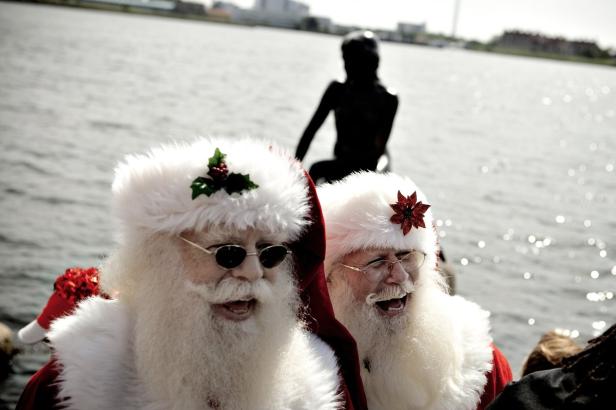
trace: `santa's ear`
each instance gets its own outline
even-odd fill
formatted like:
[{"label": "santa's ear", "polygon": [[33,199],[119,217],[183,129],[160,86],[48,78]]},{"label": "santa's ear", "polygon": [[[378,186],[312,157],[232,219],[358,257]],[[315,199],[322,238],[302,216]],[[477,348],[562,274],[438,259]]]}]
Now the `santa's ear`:
[{"label": "santa's ear", "polygon": [[341,264],[341,260],[339,260],[331,264],[326,270],[326,280],[328,287],[336,285],[343,281],[347,280],[346,279],[343,266]]}]

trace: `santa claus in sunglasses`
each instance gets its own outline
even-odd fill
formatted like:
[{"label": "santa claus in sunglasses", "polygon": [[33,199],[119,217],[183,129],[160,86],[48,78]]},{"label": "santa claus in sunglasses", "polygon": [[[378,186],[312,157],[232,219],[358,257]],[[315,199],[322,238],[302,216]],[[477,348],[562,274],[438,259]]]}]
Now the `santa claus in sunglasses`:
[{"label": "santa claus in sunglasses", "polygon": [[319,196],[327,229],[327,250],[325,264],[329,290],[336,316],[346,326],[357,341],[363,381],[369,408],[373,410],[397,410],[420,409],[465,410],[484,409],[512,378],[510,367],[502,353],[493,345],[489,330],[488,313],[474,303],[457,296],[449,295],[442,277],[437,270],[438,243],[429,203],[423,194],[410,179],[395,175],[365,172],[352,175],[337,183],[319,187]]},{"label": "santa claus in sunglasses", "polygon": [[52,360],[29,381],[17,409],[225,409],[234,410],[298,409],[366,409],[355,344],[345,328],[334,319],[323,272],[324,230],[314,186],[295,160],[275,146],[252,140],[201,139],[192,143],[163,146],[142,155],[129,156],[117,167],[112,189],[112,209],[118,221],[118,246],[100,270],[101,287],[115,299],[90,298],[80,303],[73,314],[54,321],[47,335],[53,350]]}]

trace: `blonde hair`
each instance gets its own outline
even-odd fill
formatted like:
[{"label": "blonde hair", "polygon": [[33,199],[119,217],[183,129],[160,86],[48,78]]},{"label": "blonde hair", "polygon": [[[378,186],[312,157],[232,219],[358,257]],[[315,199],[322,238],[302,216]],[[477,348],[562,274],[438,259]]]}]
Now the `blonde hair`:
[{"label": "blonde hair", "polygon": [[522,368],[522,376],[538,371],[556,368],[562,366],[562,360],[578,353],[583,349],[572,338],[555,330],[551,330],[543,335],[525,361]]}]

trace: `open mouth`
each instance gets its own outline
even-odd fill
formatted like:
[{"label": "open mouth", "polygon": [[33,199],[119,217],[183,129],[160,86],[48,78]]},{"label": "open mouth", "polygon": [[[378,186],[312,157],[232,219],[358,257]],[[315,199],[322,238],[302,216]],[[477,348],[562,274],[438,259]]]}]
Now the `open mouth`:
[{"label": "open mouth", "polygon": [[407,300],[408,294],[401,298],[397,298],[376,302],[375,304],[381,314],[388,316],[395,316],[403,312],[405,308]]},{"label": "open mouth", "polygon": [[252,299],[231,301],[225,303],[212,305],[214,312],[222,316],[227,319],[235,321],[239,321],[244,320],[251,316],[255,309],[257,303],[256,299]]}]

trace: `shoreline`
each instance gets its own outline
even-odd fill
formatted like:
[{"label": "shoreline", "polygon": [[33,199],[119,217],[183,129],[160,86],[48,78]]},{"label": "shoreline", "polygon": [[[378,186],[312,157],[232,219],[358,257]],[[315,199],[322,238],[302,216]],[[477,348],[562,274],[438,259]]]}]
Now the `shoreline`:
[{"label": "shoreline", "polygon": [[[77,0],[1,0],[5,2],[50,5],[104,11],[150,16],[172,18],[210,23],[227,24],[236,26],[253,27],[263,27],[339,36],[338,34],[319,31],[306,30],[299,28],[290,28],[241,22],[232,21],[225,17],[172,11],[159,10],[125,5],[106,3],[97,3]],[[567,62],[590,64],[612,67],[616,67],[616,59],[596,59],[570,55],[535,52],[519,49],[511,49],[498,47],[492,48],[484,44],[480,46],[461,47],[462,49],[492,54],[525,57]],[[433,47],[427,44],[393,41],[384,39],[381,41],[418,46]],[[449,47],[434,47],[438,48],[447,48]]]},{"label": "shoreline", "polygon": [[594,59],[571,55],[552,54],[550,53],[534,52],[525,50],[496,47],[495,49],[481,49],[467,48],[470,50],[487,53],[512,56],[533,58],[556,61],[598,65],[609,67],[616,67],[616,60],[612,59]]},{"label": "shoreline", "polygon": [[125,5],[106,3],[97,3],[78,0],[0,0],[7,3],[28,4],[36,4],[67,7],[72,8],[80,8],[101,11],[117,12],[131,14],[172,18],[187,20],[226,24],[252,27],[256,25],[229,21],[229,20],[223,17],[212,16],[189,13],[183,13],[175,11],[169,11]]}]

